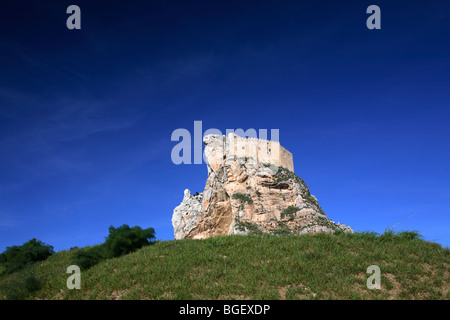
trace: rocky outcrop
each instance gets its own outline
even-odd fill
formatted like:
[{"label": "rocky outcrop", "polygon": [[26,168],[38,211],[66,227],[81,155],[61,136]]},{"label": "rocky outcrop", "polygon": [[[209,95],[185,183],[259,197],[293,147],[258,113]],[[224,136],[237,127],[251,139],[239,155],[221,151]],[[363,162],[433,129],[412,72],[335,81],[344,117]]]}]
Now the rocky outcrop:
[{"label": "rocky outcrop", "polygon": [[280,235],[343,231],[348,232],[353,232],[351,228],[328,219],[314,196],[310,192],[304,181],[290,170],[267,163],[259,162],[251,157],[242,157],[236,156],[230,143],[234,137],[232,133],[229,137],[218,135],[207,135],[204,139],[208,176],[203,193],[192,195],[188,189],[185,190],[183,200],[179,206],[174,209],[172,220],[174,229],[175,239],[191,238],[198,239],[231,234],[255,234],[268,233]]}]

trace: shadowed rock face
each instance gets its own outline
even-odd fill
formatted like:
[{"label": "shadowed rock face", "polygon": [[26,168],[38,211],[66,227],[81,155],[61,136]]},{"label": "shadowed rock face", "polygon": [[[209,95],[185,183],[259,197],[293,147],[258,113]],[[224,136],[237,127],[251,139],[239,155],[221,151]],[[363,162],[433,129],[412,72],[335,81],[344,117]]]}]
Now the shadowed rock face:
[{"label": "shadowed rock face", "polygon": [[174,209],[172,220],[174,229],[175,239],[191,238],[198,239],[221,235],[259,233],[288,234],[298,234],[322,232],[333,232],[340,230],[347,232],[354,232],[351,228],[328,219],[318,203],[317,199],[312,195],[303,180],[287,169],[264,163],[259,162],[253,158],[241,158],[236,156],[231,152],[230,143],[232,136],[208,135],[204,137],[205,149],[205,159],[207,163],[208,175],[203,193],[193,196],[188,189],[185,190],[183,200],[179,206]]}]

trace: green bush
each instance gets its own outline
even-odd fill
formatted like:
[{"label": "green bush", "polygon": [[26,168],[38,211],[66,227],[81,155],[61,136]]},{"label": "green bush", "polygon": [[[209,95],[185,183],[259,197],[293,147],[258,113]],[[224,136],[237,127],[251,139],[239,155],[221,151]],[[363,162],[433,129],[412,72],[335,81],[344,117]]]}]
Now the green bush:
[{"label": "green bush", "polygon": [[33,293],[41,289],[42,287],[42,282],[37,278],[33,275],[29,275],[26,271],[25,273],[19,273],[19,277],[9,281],[5,281],[0,289],[0,296],[4,296],[8,300],[22,300],[26,299]]},{"label": "green bush", "polygon": [[422,240],[425,238],[417,231],[401,231],[397,233],[397,236],[405,240]]},{"label": "green bush", "polygon": [[23,300],[27,298],[28,294],[28,293],[23,286],[21,282],[17,281],[12,281],[4,283],[3,284],[1,289],[0,287],[0,292],[3,294],[6,300]]},{"label": "green bush", "polygon": [[264,233],[258,227],[256,223],[254,223],[246,221],[241,221],[240,219],[236,218],[235,219],[235,225],[237,230],[245,232],[248,232],[248,234],[255,235],[263,235]]},{"label": "green bush", "polygon": [[46,259],[54,253],[53,247],[33,238],[21,246],[16,246],[8,247],[0,256],[0,261],[4,267],[4,274],[9,274],[19,270],[23,268],[28,265],[37,261],[41,261]]},{"label": "green bush", "polygon": [[131,228],[127,225],[123,225],[117,228],[110,226],[109,229],[109,234],[104,243],[87,249],[76,252],[73,257],[73,264],[79,266],[80,268],[87,269],[97,264],[105,259],[117,257],[131,252],[151,243],[155,237],[155,232],[153,228],[143,229],[138,226]]},{"label": "green bush", "polygon": [[26,278],[23,284],[24,289],[28,292],[31,293],[33,293],[41,289],[42,287],[42,283],[39,279],[32,275]]},{"label": "green bush", "polygon": [[421,240],[424,238],[423,237],[419,232],[415,231],[404,231],[396,232],[391,229],[389,229],[379,236],[379,239],[383,241],[386,240],[403,240],[407,241],[412,240]]},{"label": "green bush", "polygon": [[248,204],[252,204],[253,202],[253,201],[250,195],[242,193],[234,193],[232,196],[233,199],[237,199],[241,201],[241,202],[243,205],[246,201]]},{"label": "green bush", "polygon": [[155,230],[152,228],[143,229],[138,226],[131,228],[127,225],[123,225],[117,228],[110,226],[109,231],[109,235],[104,243],[107,257],[117,257],[126,254],[142,247],[149,244],[154,240],[155,236]]},{"label": "green bush", "polygon": [[95,265],[104,259],[105,259],[105,252],[104,245],[99,245],[97,246],[91,247],[87,249],[78,251],[74,254],[73,259],[73,264],[78,266],[83,269],[87,269]]},{"label": "green bush", "polygon": [[280,215],[282,217],[280,218],[289,217],[291,219],[293,219],[296,212],[300,210],[298,207],[294,206],[289,206],[289,207],[283,210]]}]

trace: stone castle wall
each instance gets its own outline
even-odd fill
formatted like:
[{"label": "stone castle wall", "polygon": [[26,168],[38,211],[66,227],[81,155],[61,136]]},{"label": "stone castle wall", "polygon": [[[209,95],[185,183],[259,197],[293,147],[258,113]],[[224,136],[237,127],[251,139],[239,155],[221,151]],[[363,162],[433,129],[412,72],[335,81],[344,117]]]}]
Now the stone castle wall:
[{"label": "stone castle wall", "polygon": [[257,161],[263,163],[268,163],[286,168],[294,172],[293,155],[287,150],[281,146],[279,142],[255,138],[245,138],[238,136],[231,132],[227,137],[227,144],[231,153],[238,157],[252,157]]}]

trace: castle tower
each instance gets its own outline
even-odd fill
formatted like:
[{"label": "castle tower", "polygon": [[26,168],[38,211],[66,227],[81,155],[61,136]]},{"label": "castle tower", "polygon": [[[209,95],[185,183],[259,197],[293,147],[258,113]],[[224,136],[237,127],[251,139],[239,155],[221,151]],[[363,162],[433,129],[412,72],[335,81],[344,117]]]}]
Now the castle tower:
[{"label": "castle tower", "polygon": [[255,159],[259,163],[266,163],[286,168],[293,172],[294,172],[293,159],[292,153],[282,147],[278,141],[273,141],[255,138],[252,137],[248,138],[241,137],[233,133],[229,133],[227,136],[227,143],[229,146],[229,152],[237,157],[250,157]]}]

